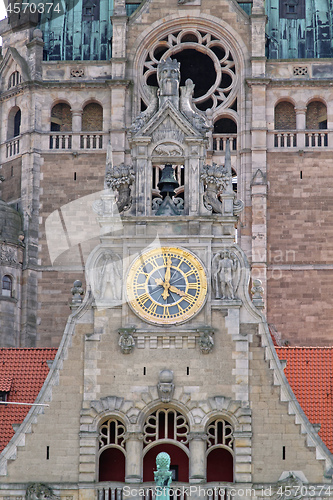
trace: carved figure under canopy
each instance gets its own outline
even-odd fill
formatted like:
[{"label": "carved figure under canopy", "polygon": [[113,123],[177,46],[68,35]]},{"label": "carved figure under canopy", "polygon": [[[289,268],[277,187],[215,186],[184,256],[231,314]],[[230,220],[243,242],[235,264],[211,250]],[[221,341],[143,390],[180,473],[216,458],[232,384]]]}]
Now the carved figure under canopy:
[{"label": "carved figure under canopy", "polygon": [[122,266],[119,256],[109,251],[104,251],[97,261],[96,266],[91,271],[93,288],[92,290],[96,299],[116,301],[121,300],[122,288]]},{"label": "carved figure under canopy", "polygon": [[212,273],[213,287],[216,299],[220,299],[231,300],[235,299],[235,294],[238,284],[236,277],[236,272],[238,265],[238,260],[235,254],[228,250],[223,250],[216,254],[213,259],[212,266]]}]

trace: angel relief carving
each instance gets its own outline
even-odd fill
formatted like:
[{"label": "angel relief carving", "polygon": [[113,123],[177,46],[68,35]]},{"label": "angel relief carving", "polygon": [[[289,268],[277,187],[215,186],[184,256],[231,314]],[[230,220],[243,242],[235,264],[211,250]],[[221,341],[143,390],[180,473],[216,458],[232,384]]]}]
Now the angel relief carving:
[{"label": "angel relief carving", "polygon": [[95,299],[106,301],[120,301],[122,294],[122,266],[120,257],[116,254],[110,251],[104,251],[98,259],[94,268],[91,272],[91,277],[92,289]]},{"label": "angel relief carving", "polygon": [[235,253],[227,249],[219,252],[214,256],[212,263],[212,283],[215,296],[216,299],[233,300],[238,287],[240,274],[239,273],[239,261]]}]

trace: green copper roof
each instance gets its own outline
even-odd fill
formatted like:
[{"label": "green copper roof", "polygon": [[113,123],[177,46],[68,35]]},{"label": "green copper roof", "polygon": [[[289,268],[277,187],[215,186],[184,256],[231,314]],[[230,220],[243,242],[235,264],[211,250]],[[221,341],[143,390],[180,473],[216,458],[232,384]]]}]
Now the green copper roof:
[{"label": "green copper roof", "polygon": [[[53,6],[45,10],[41,15],[39,26],[43,33],[43,38],[45,43],[44,50],[44,60],[107,60],[111,58],[112,25],[110,18],[113,14],[113,0],[55,0],[52,4],[46,3]],[[141,2],[126,4],[126,11],[127,15],[131,15]]]},{"label": "green copper roof", "polygon": [[266,0],[266,11],[268,19],[266,31],[267,39],[267,58],[273,59],[327,58],[333,57],[333,0]]}]

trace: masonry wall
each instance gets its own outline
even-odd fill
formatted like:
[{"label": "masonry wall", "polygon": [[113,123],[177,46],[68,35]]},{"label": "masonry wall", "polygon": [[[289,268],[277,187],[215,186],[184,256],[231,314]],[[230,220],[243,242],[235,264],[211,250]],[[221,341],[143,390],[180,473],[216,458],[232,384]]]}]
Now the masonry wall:
[{"label": "masonry wall", "polygon": [[15,201],[19,199],[21,195],[21,159],[20,157],[13,160],[3,163],[1,170],[1,174],[5,180],[1,185],[1,197],[4,201],[8,202]]},{"label": "masonry wall", "polygon": [[[71,289],[75,280],[80,279],[85,286],[84,265],[90,252],[99,242],[99,227],[96,221],[96,214],[92,210],[92,202],[99,197],[99,193],[103,186],[105,169],[105,152],[96,152],[87,154],[80,154],[76,157],[71,154],[54,153],[45,155],[41,171],[40,218],[39,242],[40,246],[40,262],[42,270],[38,283],[38,322],[37,331],[38,335],[37,346],[42,347],[55,347],[59,345],[70,310],[68,305],[71,299]],[[51,222],[46,223],[47,218],[53,213],[55,217]],[[78,203],[68,204],[78,199]],[[91,218],[93,213],[93,223]]]},{"label": "masonry wall", "polygon": [[[22,483],[39,482],[52,483],[56,482],[78,482],[79,438],[79,421],[82,402],[83,366],[83,359],[82,354],[84,334],[92,332],[88,325],[80,325],[77,329],[77,334],[73,338],[72,344],[68,352],[68,357],[63,363],[63,368],[60,374],[59,385],[54,386],[52,392],[52,400],[49,407],[44,409],[44,413],[38,416],[37,425],[33,425],[31,433],[26,435],[25,446],[19,447],[17,459],[8,463],[8,476],[1,476],[1,483]],[[47,446],[49,446],[49,459],[47,459]]]},{"label": "masonry wall", "polygon": [[331,285],[333,277],[333,200],[332,196],[333,184],[331,154],[323,152],[295,154],[278,152],[278,154],[268,153],[267,179],[269,183],[268,200],[268,266],[267,311],[268,323],[273,324],[285,340],[290,340],[292,345],[330,345],[332,341],[331,327],[333,319],[331,292]]}]

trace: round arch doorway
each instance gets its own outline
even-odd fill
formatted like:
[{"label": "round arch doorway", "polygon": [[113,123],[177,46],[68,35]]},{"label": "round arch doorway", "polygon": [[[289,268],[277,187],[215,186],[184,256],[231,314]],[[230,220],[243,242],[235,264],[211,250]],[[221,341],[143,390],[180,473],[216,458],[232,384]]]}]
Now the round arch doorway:
[{"label": "round arch doorway", "polygon": [[179,446],[168,443],[162,443],[154,446],[146,453],[143,459],[143,482],[150,482],[154,481],[154,471],[156,471],[156,456],[161,452],[165,452],[169,454],[171,458],[171,470],[173,470],[173,481],[189,483],[189,458],[185,452]]}]

